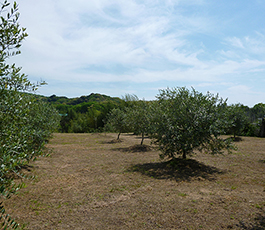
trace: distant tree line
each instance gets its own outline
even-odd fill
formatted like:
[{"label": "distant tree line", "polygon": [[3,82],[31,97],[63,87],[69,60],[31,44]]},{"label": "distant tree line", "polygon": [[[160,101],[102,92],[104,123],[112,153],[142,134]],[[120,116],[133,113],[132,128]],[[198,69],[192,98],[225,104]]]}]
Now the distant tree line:
[{"label": "distant tree line", "polygon": [[74,98],[70,99],[66,97],[59,97],[55,95],[48,97],[42,98],[56,108],[59,113],[61,117],[60,121],[60,125],[58,129],[59,132],[68,133],[80,133],[99,132],[103,131],[105,123],[104,123],[108,114],[111,110],[120,106],[125,102],[119,98],[114,98],[104,95],[91,93],[89,96],[83,96],[78,98]]},{"label": "distant tree line", "polygon": [[[143,131],[151,128],[148,118],[148,114],[147,112],[151,104],[155,103],[158,100],[150,101],[145,101],[141,100],[135,95],[126,94],[123,98],[114,98],[104,95],[91,93],[89,96],[83,96],[79,98],[74,98],[70,99],[66,97],[60,97],[53,95],[43,99],[52,104],[58,111],[61,116],[59,132],[72,133],[102,132],[104,130],[115,130],[110,127],[110,122],[107,122],[110,116],[117,118],[120,116],[127,116],[126,126],[121,120],[117,124],[118,127],[117,132],[132,132],[139,134],[148,133],[147,131]],[[234,104],[226,106],[226,113],[224,114],[231,124],[231,126],[226,129],[225,133],[235,136],[261,136],[262,120],[265,115],[265,103],[259,103],[251,108],[242,104]],[[132,108],[131,113],[127,112]],[[120,115],[122,110],[124,114]]]},{"label": "distant tree line", "polygon": [[263,131],[264,127],[262,126],[262,122],[264,122],[265,114],[265,104],[263,103],[259,103],[250,108],[247,106],[240,104],[235,104],[228,106],[227,114],[227,118],[232,122],[231,125],[227,131],[227,134],[231,134],[235,137],[236,136],[255,136],[264,137]]}]

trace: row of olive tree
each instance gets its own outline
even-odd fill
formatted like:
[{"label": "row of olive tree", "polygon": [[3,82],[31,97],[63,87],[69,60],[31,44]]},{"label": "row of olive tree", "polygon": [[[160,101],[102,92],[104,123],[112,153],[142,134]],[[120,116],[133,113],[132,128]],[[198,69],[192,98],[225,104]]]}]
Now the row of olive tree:
[{"label": "row of olive tree", "polygon": [[228,107],[226,101],[219,97],[209,93],[205,95],[198,92],[193,88],[190,92],[186,87],[181,88],[177,88],[161,90],[155,101],[151,102],[139,101],[132,103],[124,109],[115,109],[109,114],[109,118],[107,123],[107,127],[112,127],[112,131],[118,132],[118,139],[121,132],[133,132],[142,136],[141,144],[143,143],[144,135],[148,134],[155,144],[157,144],[162,153],[161,157],[175,158],[179,153],[184,159],[196,149],[213,153],[219,153],[224,149],[230,151],[233,147],[230,140],[219,137],[226,132],[233,122],[227,117],[228,111]]},{"label": "row of olive tree", "polygon": [[226,115],[230,121],[231,124],[227,131],[227,133],[233,135],[234,137],[239,136],[261,136],[260,134],[262,130],[261,123],[262,119],[265,115],[265,104],[259,103],[260,104],[256,104],[253,108],[248,108],[248,107],[241,104],[235,104],[228,106],[228,109]]},{"label": "row of olive tree", "polygon": [[154,102],[150,102],[139,100],[136,95],[130,95],[128,94],[123,97],[124,103],[123,107],[115,108],[108,114],[107,121],[105,126],[105,130],[117,132],[118,133],[117,140],[119,140],[121,133],[128,132],[133,132],[134,134],[141,135],[142,139],[141,140],[141,145],[143,145],[144,137],[151,133],[152,124],[151,123],[151,109]]},{"label": "row of olive tree", "polygon": [[21,69],[13,65],[8,64],[7,59],[20,53],[19,49],[22,41],[27,35],[24,28],[20,28],[18,21],[19,16],[18,9],[16,2],[11,6],[6,0],[1,5],[0,12],[1,16],[0,29],[0,214],[1,222],[3,229],[11,228],[18,229],[18,224],[13,221],[5,212],[3,204],[3,199],[8,198],[13,193],[23,186],[22,182],[18,184],[14,184],[14,178],[26,178],[21,172],[21,168],[28,164],[32,160],[44,153],[44,145],[51,136],[59,121],[59,115],[55,109],[42,101],[36,99],[30,94],[24,92],[35,91],[40,84],[33,84],[28,80],[26,75],[20,73]]}]

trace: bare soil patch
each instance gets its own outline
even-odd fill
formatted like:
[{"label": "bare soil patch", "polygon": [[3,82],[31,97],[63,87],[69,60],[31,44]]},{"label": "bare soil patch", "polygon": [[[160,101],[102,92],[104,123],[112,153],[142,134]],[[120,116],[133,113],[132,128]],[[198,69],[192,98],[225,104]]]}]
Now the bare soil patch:
[{"label": "bare soil patch", "polygon": [[40,158],[25,169],[25,173],[35,174],[36,178],[31,181],[26,181],[27,187],[20,190],[18,194],[5,202],[7,211],[20,223],[24,225],[23,229],[149,229],[265,229],[265,139],[259,138],[242,137],[241,141],[235,143],[239,149],[232,154],[216,155],[210,155],[199,153],[186,160],[178,159],[174,161],[160,161],[159,152],[150,146],[150,140],[145,140],[145,146],[139,147],[140,139],[135,136],[128,134],[121,135],[122,142],[111,142],[118,134],[54,134],[54,137],[48,145],[53,151],[50,157]]}]

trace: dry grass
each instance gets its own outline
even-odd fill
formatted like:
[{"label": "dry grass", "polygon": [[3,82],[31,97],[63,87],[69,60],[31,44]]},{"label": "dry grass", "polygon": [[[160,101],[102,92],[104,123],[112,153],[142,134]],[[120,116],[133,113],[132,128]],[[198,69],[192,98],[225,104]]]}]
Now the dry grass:
[{"label": "dry grass", "polygon": [[239,150],[230,155],[225,154],[213,156],[200,153],[185,161],[180,159],[169,162],[160,161],[158,152],[149,146],[149,139],[145,140],[145,147],[139,147],[140,139],[130,134],[121,134],[121,142],[115,143],[116,134],[55,134],[48,147],[53,148],[51,156],[47,158],[42,158],[31,164],[30,173],[38,176],[32,181],[26,181],[27,187],[20,190],[18,194],[6,201],[7,210],[19,223],[24,223],[24,229],[159,229],[265,229],[265,139],[244,137],[242,141],[236,142]]}]

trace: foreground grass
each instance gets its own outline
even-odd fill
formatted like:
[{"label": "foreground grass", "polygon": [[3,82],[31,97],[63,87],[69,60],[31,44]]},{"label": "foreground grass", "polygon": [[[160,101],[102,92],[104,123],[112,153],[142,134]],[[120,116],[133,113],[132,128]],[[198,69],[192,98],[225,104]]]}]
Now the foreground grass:
[{"label": "foreground grass", "polygon": [[[32,181],[28,181],[27,187],[23,189],[16,195],[6,202],[7,209],[18,222],[24,223],[24,229],[223,229],[265,229],[265,174],[265,140],[260,138],[250,138],[244,137],[242,141],[236,143],[238,151],[230,155],[225,154],[213,156],[199,153],[186,160],[177,159],[176,161],[164,162],[159,159],[157,150],[146,147],[142,149],[134,146],[140,143],[140,139],[135,136],[128,134],[122,136],[122,142],[116,143],[111,140],[116,139],[116,134],[55,134],[48,147],[54,149],[50,157],[37,160],[27,169],[38,177]],[[144,141],[149,146],[149,139]]]}]

